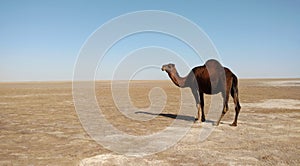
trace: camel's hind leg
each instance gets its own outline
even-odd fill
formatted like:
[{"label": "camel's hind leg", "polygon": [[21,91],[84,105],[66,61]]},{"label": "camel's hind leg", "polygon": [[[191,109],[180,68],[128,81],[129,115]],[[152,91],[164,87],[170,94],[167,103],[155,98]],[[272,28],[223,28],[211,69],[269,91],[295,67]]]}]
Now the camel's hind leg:
[{"label": "camel's hind leg", "polygon": [[233,126],[237,126],[237,121],[238,117],[241,107],[239,102],[238,91],[237,85],[231,89],[231,95],[233,98],[235,106],[235,113],[236,111],[234,122],[230,125]]},{"label": "camel's hind leg", "polygon": [[216,124],[218,126],[221,120],[224,116],[228,110],[228,104],[229,94],[229,90],[226,90],[225,94],[224,92],[222,92],[223,100],[223,108],[222,113],[219,119]]}]

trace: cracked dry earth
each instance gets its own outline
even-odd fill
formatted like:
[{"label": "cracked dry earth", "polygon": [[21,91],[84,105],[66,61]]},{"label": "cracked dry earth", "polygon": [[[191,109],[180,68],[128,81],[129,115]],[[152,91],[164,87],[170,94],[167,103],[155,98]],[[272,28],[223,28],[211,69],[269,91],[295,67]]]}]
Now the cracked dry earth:
[{"label": "cracked dry earth", "polygon": [[[125,165],[226,165],[300,165],[300,92],[299,79],[289,80],[250,80],[242,79],[239,83],[241,110],[237,127],[229,126],[234,116],[234,107],[230,98],[229,111],[225,116],[219,126],[214,128],[213,132],[203,141],[199,141],[199,136],[203,128],[208,125],[211,119],[207,118],[207,123],[193,124],[193,118],[196,114],[196,107],[189,107],[194,115],[183,115],[179,113],[180,103],[180,90],[169,81],[131,81],[129,87],[129,93],[133,105],[141,109],[149,107],[151,98],[159,98],[160,93],[153,93],[154,96],[148,96],[152,88],[159,87],[164,90],[166,97],[166,103],[162,111],[152,110],[143,112],[140,116],[145,117],[148,121],[141,121],[128,118],[118,111],[111,94],[110,81],[100,81],[96,83],[96,98],[105,118],[120,131],[137,136],[154,134],[170,126],[178,114],[186,121],[191,124],[191,128],[183,138],[175,145],[163,151],[150,155],[137,157],[123,155],[106,149],[93,140],[84,130],[75,111],[72,95],[72,82],[0,83],[0,165]],[[205,96],[205,106],[206,114],[210,107],[211,96]],[[194,101],[184,101],[195,105]],[[176,135],[176,130],[172,134]]]}]

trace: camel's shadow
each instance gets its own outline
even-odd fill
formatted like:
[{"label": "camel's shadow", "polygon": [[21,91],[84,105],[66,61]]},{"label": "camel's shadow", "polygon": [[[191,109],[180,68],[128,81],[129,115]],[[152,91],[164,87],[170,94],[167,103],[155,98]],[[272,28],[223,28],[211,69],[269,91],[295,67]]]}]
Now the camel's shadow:
[{"label": "camel's shadow", "polygon": [[160,114],[148,112],[142,111],[138,111],[134,113],[139,114],[144,114],[156,116],[161,116],[170,118],[175,119],[183,120],[188,121],[195,121],[195,118],[192,116],[181,115],[166,113],[158,113]]},{"label": "camel's shadow", "polygon": [[[144,114],[156,116],[161,116],[174,119],[183,120],[188,121],[195,122],[195,120],[198,120],[194,118],[196,117],[184,115],[180,115],[167,113],[158,113],[160,114],[148,112],[142,111],[138,111],[134,113],[139,114]],[[206,120],[205,123],[210,123],[214,124],[215,122],[211,120]]]}]

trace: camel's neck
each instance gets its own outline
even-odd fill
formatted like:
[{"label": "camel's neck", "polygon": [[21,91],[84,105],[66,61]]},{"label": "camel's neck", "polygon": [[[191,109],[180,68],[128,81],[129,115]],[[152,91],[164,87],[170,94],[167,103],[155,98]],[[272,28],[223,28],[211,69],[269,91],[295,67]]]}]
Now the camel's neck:
[{"label": "camel's neck", "polygon": [[176,86],[180,87],[182,88],[187,86],[185,86],[186,80],[187,77],[183,77],[183,78],[179,76],[180,75],[176,72],[168,72],[168,74],[170,78]]}]

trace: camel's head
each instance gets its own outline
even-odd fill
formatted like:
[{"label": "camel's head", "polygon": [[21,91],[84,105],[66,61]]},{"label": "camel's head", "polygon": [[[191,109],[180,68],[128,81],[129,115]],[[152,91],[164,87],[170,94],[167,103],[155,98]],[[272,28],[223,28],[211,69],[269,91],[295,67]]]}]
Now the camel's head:
[{"label": "camel's head", "polygon": [[169,63],[170,64],[163,65],[161,69],[163,70],[161,71],[171,72],[176,71],[175,64]]}]

